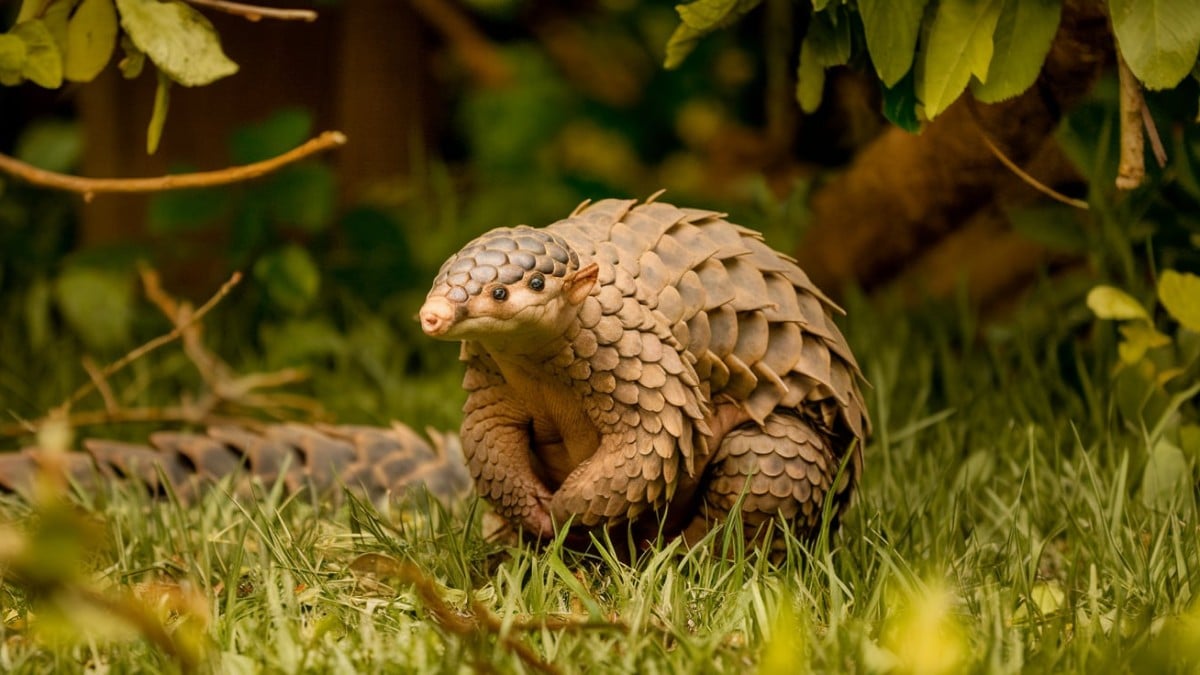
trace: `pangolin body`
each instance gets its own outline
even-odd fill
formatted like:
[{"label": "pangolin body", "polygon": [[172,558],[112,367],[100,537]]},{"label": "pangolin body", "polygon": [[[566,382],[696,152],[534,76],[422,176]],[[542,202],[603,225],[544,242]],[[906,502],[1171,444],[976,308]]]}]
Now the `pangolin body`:
[{"label": "pangolin body", "polygon": [[726,221],[722,214],[651,202],[609,200],[579,207],[570,217],[540,229],[524,226],[493,230],[472,241],[443,265],[419,317],[430,336],[461,341],[468,399],[461,433],[465,456],[477,489],[508,521],[537,536],[549,536],[568,522],[585,529],[650,522],[643,530],[697,537],[738,507],[750,537],[766,522],[782,516],[800,535],[813,532],[828,498],[836,515],[845,507],[862,470],[861,445],[868,426],[856,362],[830,314],[835,308],[791,259],[768,248],[758,233]]},{"label": "pangolin body", "polygon": [[[509,522],[534,536],[548,537],[569,522],[578,530],[631,524],[638,534],[699,537],[738,508],[749,539],[766,523],[782,516],[801,535],[815,531],[828,500],[835,516],[845,507],[862,471],[861,446],[868,422],[858,385],[859,369],[831,315],[836,308],[789,258],[770,249],[756,232],[725,221],[722,214],[655,203],[608,200],[582,206],[568,218],[543,228],[520,227],[495,229],[471,242],[445,262],[420,313],[422,327],[435,338],[461,340],[468,397],[460,436],[433,434],[432,446],[402,424],[391,427],[275,425],[259,431],[219,427],[197,434],[165,432],[151,436],[153,448],[100,440],[86,441],[89,454],[60,453],[55,461],[84,486],[98,478],[132,476],[161,491],[163,478],[185,500],[215,480],[241,469],[244,491],[252,480],[337,497],[346,486],[379,504],[420,484],[447,503],[475,488]],[[0,456],[0,489],[28,491],[44,453],[30,450]]]}]

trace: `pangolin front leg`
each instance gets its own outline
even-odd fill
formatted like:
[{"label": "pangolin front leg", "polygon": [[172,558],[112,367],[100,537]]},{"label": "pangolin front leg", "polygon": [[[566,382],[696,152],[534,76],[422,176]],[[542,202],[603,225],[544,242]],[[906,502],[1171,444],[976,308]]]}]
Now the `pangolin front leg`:
[{"label": "pangolin front leg", "polygon": [[547,508],[553,495],[533,470],[529,428],[531,419],[513,400],[511,392],[505,384],[493,380],[472,391],[464,407],[465,415],[461,431],[463,450],[469,469],[480,495],[488,499],[505,519],[520,526],[533,536],[547,538],[553,537],[554,526]]}]

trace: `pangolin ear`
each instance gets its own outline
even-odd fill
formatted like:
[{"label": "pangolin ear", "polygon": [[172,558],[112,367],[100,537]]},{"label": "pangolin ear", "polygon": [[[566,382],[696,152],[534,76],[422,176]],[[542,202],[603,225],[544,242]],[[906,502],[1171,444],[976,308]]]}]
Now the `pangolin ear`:
[{"label": "pangolin ear", "polygon": [[567,279],[564,291],[569,302],[576,305],[580,304],[590,293],[597,280],[598,274],[598,264],[594,262],[574,273],[569,279]]}]

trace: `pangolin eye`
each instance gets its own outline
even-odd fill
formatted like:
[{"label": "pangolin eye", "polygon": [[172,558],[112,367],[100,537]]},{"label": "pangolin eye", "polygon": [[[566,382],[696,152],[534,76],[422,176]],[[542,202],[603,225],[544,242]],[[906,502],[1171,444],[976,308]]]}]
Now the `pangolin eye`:
[{"label": "pangolin eye", "polygon": [[493,289],[491,293],[494,300],[499,301],[504,301],[508,296],[508,292],[506,288],[502,286],[498,286]]},{"label": "pangolin eye", "polygon": [[542,291],[545,287],[545,281],[543,276],[539,274],[532,276],[529,282],[529,287],[535,291]]}]

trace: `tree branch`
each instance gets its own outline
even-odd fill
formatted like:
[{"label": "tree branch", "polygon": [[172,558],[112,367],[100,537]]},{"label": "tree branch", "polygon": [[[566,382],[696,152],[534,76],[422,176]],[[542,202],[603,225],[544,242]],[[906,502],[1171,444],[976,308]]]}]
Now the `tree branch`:
[{"label": "tree branch", "polygon": [[1117,188],[1121,190],[1131,190],[1140,186],[1145,179],[1144,140],[1142,110],[1145,105],[1140,83],[1130,69],[1118,47],[1117,54],[1119,85],[1120,132],[1120,158],[1117,176],[1115,182]]},{"label": "tree branch", "polygon": [[79,193],[88,201],[97,193],[140,193],[219,186],[254,179],[275,171],[284,166],[320,152],[344,145],[348,139],[340,131],[327,131],[286,153],[259,162],[212,171],[144,178],[91,178],[68,175],[41,169],[6,155],[0,153],[0,170],[33,185]]},{"label": "tree branch", "polygon": [[263,7],[242,3],[223,0],[186,0],[191,4],[209,8],[226,13],[243,17],[252,22],[256,22],[264,18],[283,20],[300,20],[313,23],[317,18],[317,13],[311,10],[301,9],[284,9]]}]

